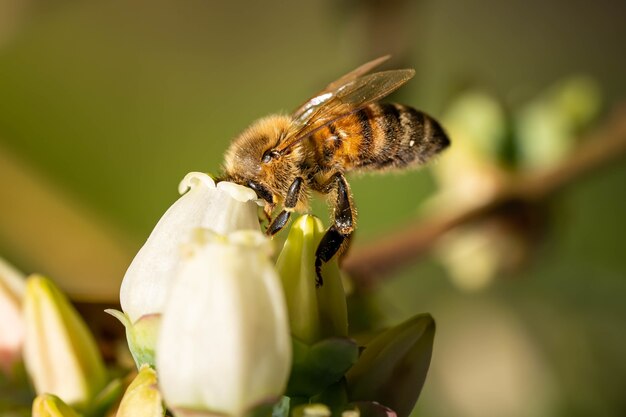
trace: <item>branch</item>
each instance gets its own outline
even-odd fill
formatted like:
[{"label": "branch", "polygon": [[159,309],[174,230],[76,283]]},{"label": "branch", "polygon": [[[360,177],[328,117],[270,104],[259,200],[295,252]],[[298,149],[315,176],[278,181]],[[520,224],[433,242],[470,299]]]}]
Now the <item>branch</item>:
[{"label": "branch", "polygon": [[535,203],[549,198],[579,178],[623,157],[626,152],[626,105],[622,105],[614,111],[601,128],[582,140],[576,151],[564,162],[548,170],[518,176],[492,198],[478,205],[447,215],[436,215],[418,220],[414,223],[377,240],[373,243],[354,250],[347,256],[342,265],[359,288],[371,288],[395,270],[418,259],[445,233],[458,226],[472,223],[500,213],[512,204],[519,202]]}]

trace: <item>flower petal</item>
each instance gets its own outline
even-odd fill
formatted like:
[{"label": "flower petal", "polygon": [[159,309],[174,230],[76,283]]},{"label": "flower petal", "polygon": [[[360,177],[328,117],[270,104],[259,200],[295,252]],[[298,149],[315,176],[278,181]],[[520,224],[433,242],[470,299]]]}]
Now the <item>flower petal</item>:
[{"label": "flower petal", "polygon": [[157,350],[157,362],[163,395],[169,407],[205,410],[232,415],[243,415],[250,407],[278,398],[285,388],[290,367],[291,347],[285,303],[277,274],[268,256],[269,241],[260,232],[242,231],[224,237],[201,229],[196,234],[170,292],[170,296],[163,315]]},{"label": "flower petal", "polygon": [[216,186],[212,178],[205,174],[193,172],[188,174],[180,184],[179,191],[185,194],[170,207],[158,222],[153,231],[128,268],[123,281],[120,294],[122,308],[132,322],[147,314],[161,313],[169,287],[180,260],[180,249],[181,243],[188,241],[192,230],[198,227],[203,227],[222,234],[237,230],[260,230],[258,219],[258,206],[256,196],[253,190],[234,184],[221,182]]}]

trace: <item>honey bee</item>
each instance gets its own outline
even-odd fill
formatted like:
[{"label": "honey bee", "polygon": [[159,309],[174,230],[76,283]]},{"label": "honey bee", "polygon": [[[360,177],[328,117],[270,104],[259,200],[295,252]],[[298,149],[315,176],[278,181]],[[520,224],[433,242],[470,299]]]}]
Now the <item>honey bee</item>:
[{"label": "honey bee", "polygon": [[[292,212],[307,210],[311,191],[326,195],[332,208],[332,223],[317,246],[315,265],[317,286],[324,284],[320,268],[334,256],[345,252],[356,224],[356,211],[345,175],[350,172],[382,171],[412,168],[424,164],[450,144],[448,137],[438,122],[427,114],[404,105],[379,103],[378,101],[398,88],[414,76],[414,69],[403,69],[369,73],[389,57],[385,56],[366,63],[333,82],[298,108],[290,115],[272,115],[256,121],[233,141],[226,153],[221,180],[231,181],[252,188],[265,203],[264,211],[269,221],[266,233],[272,236],[286,226]],[[272,214],[277,206],[281,211],[272,219]]]}]

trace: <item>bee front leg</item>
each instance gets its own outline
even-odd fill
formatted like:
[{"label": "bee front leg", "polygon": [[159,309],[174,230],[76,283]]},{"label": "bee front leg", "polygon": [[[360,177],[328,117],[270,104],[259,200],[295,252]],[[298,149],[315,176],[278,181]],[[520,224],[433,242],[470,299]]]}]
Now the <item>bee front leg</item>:
[{"label": "bee front leg", "polygon": [[316,274],[316,287],[323,285],[323,278],[321,274],[321,269],[323,264],[328,262],[337,254],[341,255],[348,247],[354,228],[354,220],[355,214],[348,184],[342,173],[335,173],[326,184],[319,187],[319,191],[327,194],[334,190],[336,193],[336,199],[333,214],[333,219],[334,223],[326,232],[322,238],[316,250],[315,268]]},{"label": "bee front leg", "polygon": [[299,200],[303,182],[302,177],[297,177],[292,183],[289,188],[284,202],[283,209],[274,219],[269,225],[266,231],[266,235],[272,236],[280,231],[287,223]]}]

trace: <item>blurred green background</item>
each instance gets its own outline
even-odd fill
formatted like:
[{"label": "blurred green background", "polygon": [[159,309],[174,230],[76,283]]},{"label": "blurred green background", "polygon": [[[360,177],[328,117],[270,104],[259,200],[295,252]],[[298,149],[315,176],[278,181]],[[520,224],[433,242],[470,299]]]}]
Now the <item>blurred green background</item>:
[{"label": "blurred green background", "polygon": [[[478,0],[473,2],[388,0],[295,2],[279,1],[80,1],[0,0],[0,255],[26,272],[41,272],[54,278],[76,299],[113,303],[126,266],[165,209],[177,198],[177,184],[188,171],[217,172],[230,139],[256,118],[279,111],[288,112],[333,79],[373,57],[392,53],[388,68],[414,67],[418,75],[392,98],[439,116],[464,85],[481,85],[512,107],[526,102],[563,77],[582,73],[594,78],[602,92],[606,111],[626,96],[626,5],[616,1],[514,1]],[[582,179],[552,201],[547,230],[526,267],[503,275],[478,291],[466,291],[453,283],[439,261],[428,257],[382,284],[368,299],[380,315],[378,325],[396,322],[422,310],[434,314],[438,327],[431,371],[415,412],[415,416],[626,416],[626,221],[626,163],[620,161]],[[437,190],[428,170],[403,174],[352,178],[351,184],[360,213],[356,248],[418,216],[421,204]],[[326,220],[322,202],[315,209]]]}]

